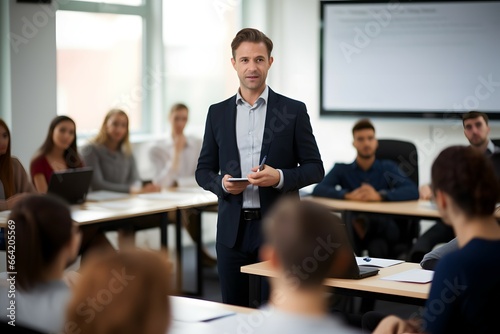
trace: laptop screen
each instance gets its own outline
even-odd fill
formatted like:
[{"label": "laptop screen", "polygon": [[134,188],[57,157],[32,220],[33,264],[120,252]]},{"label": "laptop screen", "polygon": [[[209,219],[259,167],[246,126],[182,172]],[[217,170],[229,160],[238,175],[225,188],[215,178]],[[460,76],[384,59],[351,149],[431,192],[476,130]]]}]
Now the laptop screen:
[{"label": "laptop screen", "polygon": [[90,186],[93,171],[91,167],[82,167],[84,168],[71,169],[63,171],[55,172],[52,175],[48,187],[48,193],[56,195],[62,198],[71,204],[78,204],[84,202]]}]

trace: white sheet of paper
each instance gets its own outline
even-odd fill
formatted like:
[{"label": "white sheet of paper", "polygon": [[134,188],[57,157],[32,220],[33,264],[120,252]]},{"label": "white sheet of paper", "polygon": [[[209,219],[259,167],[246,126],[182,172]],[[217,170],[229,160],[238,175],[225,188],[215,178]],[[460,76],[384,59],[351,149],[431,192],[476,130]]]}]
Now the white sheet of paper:
[{"label": "white sheet of paper", "polygon": [[367,257],[356,257],[356,261],[359,267],[360,266],[368,266],[373,267],[384,268],[399,264],[405,262],[401,260],[397,260],[378,258],[370,258],[370,261],[367,261],[363,260]]},{"label": "white sheet of paper", "polygon": [[209,324],[201,322],[195,323],[182,322],[173,320],[168,332],[168,333],[173,334],[209,334],[213,333],[213,334],[217,333],[216,329]]},{"label": "white sheet of paper", "polygon": [[7,219],[11,212],[11,210],[6,210],[4,211],[0,211],[0,218],[7,220]]},{"label": "white sheet of paper", "polygon": [[124,199],[130,197],[130,194],[103,190],[99,190],[99,191],[88,192],[86,199],[88,201],[100,201],[113,200]]},{"label": "white sheet of paper", "polygon": [[207,301],[189,298],[172,296],[170,298],[172,309],[172,316],[173,320],[184,322],[198,322],[211,320],[235,314],[234,312],[221,309],[219,304]]},{"label": "white sheet of paper", "polygon": [[414,269],[406,271],[400,273],[380,278],[383,280],[396,281],[404,282],[419,283],[428,283],[432,281],[434,273],[434,271],[421,269]]},{"label": "white sheet of paper", "polygon": [[193,194],[188,193],[174,192],[158,192],[156,193],[150,193],[140,194],[139,193],[138,198],[149,200],[167,200],[174,201],[187,200],[193,197]]}]

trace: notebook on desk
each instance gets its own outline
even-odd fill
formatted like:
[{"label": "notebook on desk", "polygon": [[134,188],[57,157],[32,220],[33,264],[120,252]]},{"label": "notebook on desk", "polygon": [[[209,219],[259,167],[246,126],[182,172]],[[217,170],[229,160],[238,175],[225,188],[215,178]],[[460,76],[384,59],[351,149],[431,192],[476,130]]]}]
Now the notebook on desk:
[{"label": "notebook on desk", "polygon": [[379,269],[372,267],[358,266],[353,249],[349,240],[346,228],[344,224],[338,224],[336,227],[336,236],[335,240],[338,243],[334,243],[335,247],[334,252],[335,256],[334,263],[330,271],[329,277],[334,278],[355,279],[359,279],[377,275],[379,271]]},{"label": "notebook on desk", "polygon": [[48,189],[48,193],[61,197],[70,204],[79,204],[84,202],[89,189],[92,177],[92,167],[84,167],[82,168],[72,169],[56,172],[53,173],[49,182]]}]

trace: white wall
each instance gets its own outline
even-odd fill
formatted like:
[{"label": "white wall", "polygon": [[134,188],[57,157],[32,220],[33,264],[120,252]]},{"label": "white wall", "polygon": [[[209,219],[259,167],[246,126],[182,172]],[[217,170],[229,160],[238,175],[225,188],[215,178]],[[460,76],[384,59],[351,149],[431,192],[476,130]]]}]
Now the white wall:
[{"label": "white wall", "polygon": [[[307,104],[327,172],[337,160],[344,162],[354,160],[355,152],[352,147],[351,127],[357,118],[341,117],[319,117],[319,53],[320,9],[319,0],[243,0],[244,13],[241,21],[246,25],[262,29],[273,39],[275,49],[273,53],[275,60],[269,74],[268,82],[273,89],[290,97],[304,101]],[[18,4],[14,0],[10,0],[10,32],[26,38],[26,42],[18,46],[18,53],[11,47],[11,73],[12,129],[13,153],[21,158],[24,165],[28,168],[30,159],[45,137],[49,122],[56,114],[56,64],[55,17],[51,14],[51,6],[35,4]],[[466,144],[460,123],[442,120],[380,119],[374,119],[378,137],[410,140],[416,143],[419,150],[421,182],[429,181],[429,170],[433,159],[442,148],[454,144]],[[500,137],[500,126],[497,121],[492,126],[492,137]],[[29,21],[36,29],[26,30]],[[148,166],[140,166],[140,170],[149,171]],[[137,159],[144,163],[145,159]]]},{"label": "white wall", "polygon": [[10,50],[11,76],[11,113],[12,153],[20,158],[24,166],[28,168],[30,159],[45,137],[50,122],[56,114],[56,68],[55,15],[50,5],[28,4],[19,4],[14,0],[10,0],[10,28],[11,46]]},{"label": "white wall", "polygon": [[[270,72],[269,83],[274,89],[288,96],[304,101],[307,105],[326,171],[330,170],[334,162],[351,162],[355,156],[355,151],[352,147],[352,138],[351,129],[357,118],[343,117],[319,117],[320,24],[320,0],[269,0],[272,4],[268,19],[269,30],[265,32],[272,38],[275,46],[273,67]],[[419,152],[420,183],[429,181],[432,161],[443,148],[455,144],[468,144],[464,136],[461,122],[445,120],[388,119],[372,119],[376,129],[378,138],[400,139],[414,142]],[[500,127],[498,122],[491,122],[492,129],[491,138],[500,138]]]}]

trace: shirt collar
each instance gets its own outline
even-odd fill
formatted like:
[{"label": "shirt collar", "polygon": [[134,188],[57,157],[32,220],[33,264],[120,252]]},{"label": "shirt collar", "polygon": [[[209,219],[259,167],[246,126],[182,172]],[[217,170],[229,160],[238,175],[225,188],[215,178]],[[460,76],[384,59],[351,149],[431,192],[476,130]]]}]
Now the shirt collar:
[{"label": "shirt collar", "polygon": [[489,154],[493,154],[495,151],[495,146],[494,144],[490,139],[487,147],[487,153],[489,149]]},{"label": "shirt collar", "polygon": [[[379,159],[375,159],[374,163],[371,165],[369,169],[364,172],[366,172],[371,170],[373,169],[377,169],[380,164],[381,163]],[[361,171],[365,171],[363,170],[361,169],[357,163],[357,160],[354,160],[354,161],[351,166],[351,167],[353,170],[357,169]]]},{"label": "shirt collar", "polygon": [[[256,101],[256,104],[260,102],[258,101],[262,101],[266,104],[267,104],[269,93],[269,88],[266,84],[266,86],[264,90]],[[238,90],[236,97],[236,105],[238,105],[244,103],[248,103],[242,97],[240,93],[240,90]]]}]

